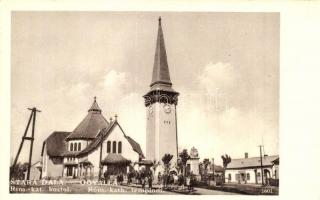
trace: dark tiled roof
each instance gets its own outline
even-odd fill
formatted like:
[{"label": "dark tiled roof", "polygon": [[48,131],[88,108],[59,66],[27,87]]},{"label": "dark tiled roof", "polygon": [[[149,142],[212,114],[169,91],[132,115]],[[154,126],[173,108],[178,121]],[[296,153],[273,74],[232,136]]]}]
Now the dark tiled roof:
[{"label": "dark tiled roof", "polygon": [[106,156],[107,157],[100,162],[103,164],[129,164],[131,161],[125,158],[122,155],[118,154],[110,153]]},{"label": "dark tiled roof", "polygon": [[94,97],[94,101],[91,107],[88,111],[88,112],[92,111],[96,111],[101,113],[101,110],[96,101],[96,97]]},{"label": "dark tiled roof", "polygon": [[[47,145],[47,153],[49,156],[56,157],[61,157],[67,150],[68,145],[66,141],[65,142],[66,137],[71,133],[69,132],[63,132],[55,131],[45,140],[43,145]],[[42,154],[43,156],[43,151]],[[43,149],[44,151],[44,148]]]},{"label": "dark tiled roof", "polygon": [[140,165],[153,165],[153,161],[149,160],[142,160],[137,163]]},{"label": "dark tiled roof", "polygon": [[128,141],[131,145],[134,151],[138,153],[143,159],[144,157],[144,155],[141,148],[139,144],[130,137],[129,136],[125,136]]},{"label": "dark tiled roof", "polygon": [[[257,167],[261,166],[260,159],[260,157],[251,157],[251,158],[233,159],[231,161],[227,166],[227,169],[244,168],[253,167]],[[262,162],[263,162],[263,166],[269,166],[273,165],[272,161],[273,161],[279,157],[278,155],[273,155],[275,156],[264,156]]]},{"label": "dark tiled roof", "polygon": [[107,128],[103,128],[98,134],[96,138],[92,140],[92,142],[83,150],[77,154],[79,156],[87,154],[94,150],[94,149],[98,147],[98,146],[101,142],[102,141],[109,135],[111,131],[114,127],[115,123],[115,121],[112,121]]},{"label": "dark tiled roof", "polygon": [[74,139],[93,139],[97,136],[98,132],[104,128],[108,127],[109,125],[108,121],[105,119],[101,113],[101,110],[98,105],[96,101],[95,99],[91,107],[88,111],[87,115],[81,122],[73,131],[67,138],[67,140]]},{"label": "dark tiled roof", "polygon": [[170,78],[170,75],[167,61],[167,57],[166,52],[164,38],[161,24],[161,20],[159,17],[158,34],[157,39],[156,50],[154,59],[154,63],[152,81],[150,86],[157,84],[163,84],[172,85]]},{"label": "dark tiled roof", "polygon": [[77,154],[77,156],[85,155],[89,153],[98,147],[99,144],[101,144],[101,142],[107,138],[112,131],[115,126],[118,125],[123,133],[125,138],[126,138],[132,147],[134,151],[138,153],[140,156],[144,158],[144,156],[141,148],[139,144],[130,137],[128,136],[126,136],[121,127],[116,120],[114,121],[112,121],[107,128],[102,129],[98,134],[96,138],[82,151]]}]

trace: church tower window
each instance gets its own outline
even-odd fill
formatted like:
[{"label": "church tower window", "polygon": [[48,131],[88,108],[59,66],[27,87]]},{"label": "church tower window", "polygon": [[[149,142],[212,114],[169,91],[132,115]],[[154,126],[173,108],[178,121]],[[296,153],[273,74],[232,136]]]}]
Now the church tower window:
[{"label": "church tower window", "polygon": [[70,151],[73,151],[73,143],[71,143],[70,146]]},{"label": "church tower window", "polygon": [[77,143],[74,143],[74,151],[77,151]]},{"label": "church tower window", "polygon": [[78,146],[78,151],[81,151],[81,143],[79,141]]}]

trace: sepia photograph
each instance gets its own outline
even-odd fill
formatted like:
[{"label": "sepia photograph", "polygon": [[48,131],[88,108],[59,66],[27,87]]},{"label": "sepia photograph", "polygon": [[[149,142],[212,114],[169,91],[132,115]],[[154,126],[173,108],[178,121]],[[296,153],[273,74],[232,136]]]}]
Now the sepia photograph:
[{"label": "sepia photograph", "polygon": [[11,94],[10,193],[115,194],[246,195],[279,195],[279,96],[280,12],[140,12],[12,11],[11,16]]}]

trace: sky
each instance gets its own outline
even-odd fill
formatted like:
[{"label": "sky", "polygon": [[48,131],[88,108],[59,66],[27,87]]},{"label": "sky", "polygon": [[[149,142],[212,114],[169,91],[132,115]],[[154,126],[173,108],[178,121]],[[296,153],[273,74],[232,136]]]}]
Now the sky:
[{"label": "sky", "polygon": [[[148,91],[151,82],[159,16],[161,16],[170,74],[174,89],[180,93],[177,111],[179,149],[190,149],[194,146],[198,149],[201,161],[205,158],[214,158],[216,163],[221,164],[221,155],[227,154],[234,158],[243,158],[246,151],[251,156],[259,156],[259,145],[263,143],[265,154],[272,155],[278,154],[279,102],[279,31],[280,25],[278,13],[224,13],[214,12],[210,13],[174,12],[20,12],[12,12],[11,29],[11,159],[15,156],[30,113],[26,108],[35,106],[43,112],[37,114],[33,162],[40,160],[42,142],[54,131],[72,131],[86,115],[95,95],[104,115],[108,119],[117,113],[119,122],[126,133],[137,141],[145,152],[146,128],[146,110],[142,96]],[[19,161],[27,161],[29,144],[27,140]]]}]

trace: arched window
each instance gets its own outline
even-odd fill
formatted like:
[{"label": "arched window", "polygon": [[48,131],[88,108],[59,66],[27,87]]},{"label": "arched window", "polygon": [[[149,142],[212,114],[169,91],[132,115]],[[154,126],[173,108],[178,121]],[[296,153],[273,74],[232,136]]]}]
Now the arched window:
[{"label": "arched window", "polygon": [[116,153],[116,141],[113,141],[112,149],[112,153]]},{"label": "arched window", "polygon": [[77,143],[74,143],[74,151],[77,151]]},{"label": "arched window", "polygon": [[107,153],[110,153],[111,151],[111,141],[107,141]]},{"label": "arched window", "polygon": [[247,173],[247,177],[246,180],[250,180],[250,173]]},{"label": "arched window", "polygon": [[73,151],[73,143],[71,143],[70,146],[70,151]]},{"label": "arched window", "polygon": [[78,146],[78,151],[81,151],[81,143],[79,141]]},{"label": "arched window", "polygon": [[120,140],[118,143],[118,153],[121,154],[122,152],[122,142]]}]

